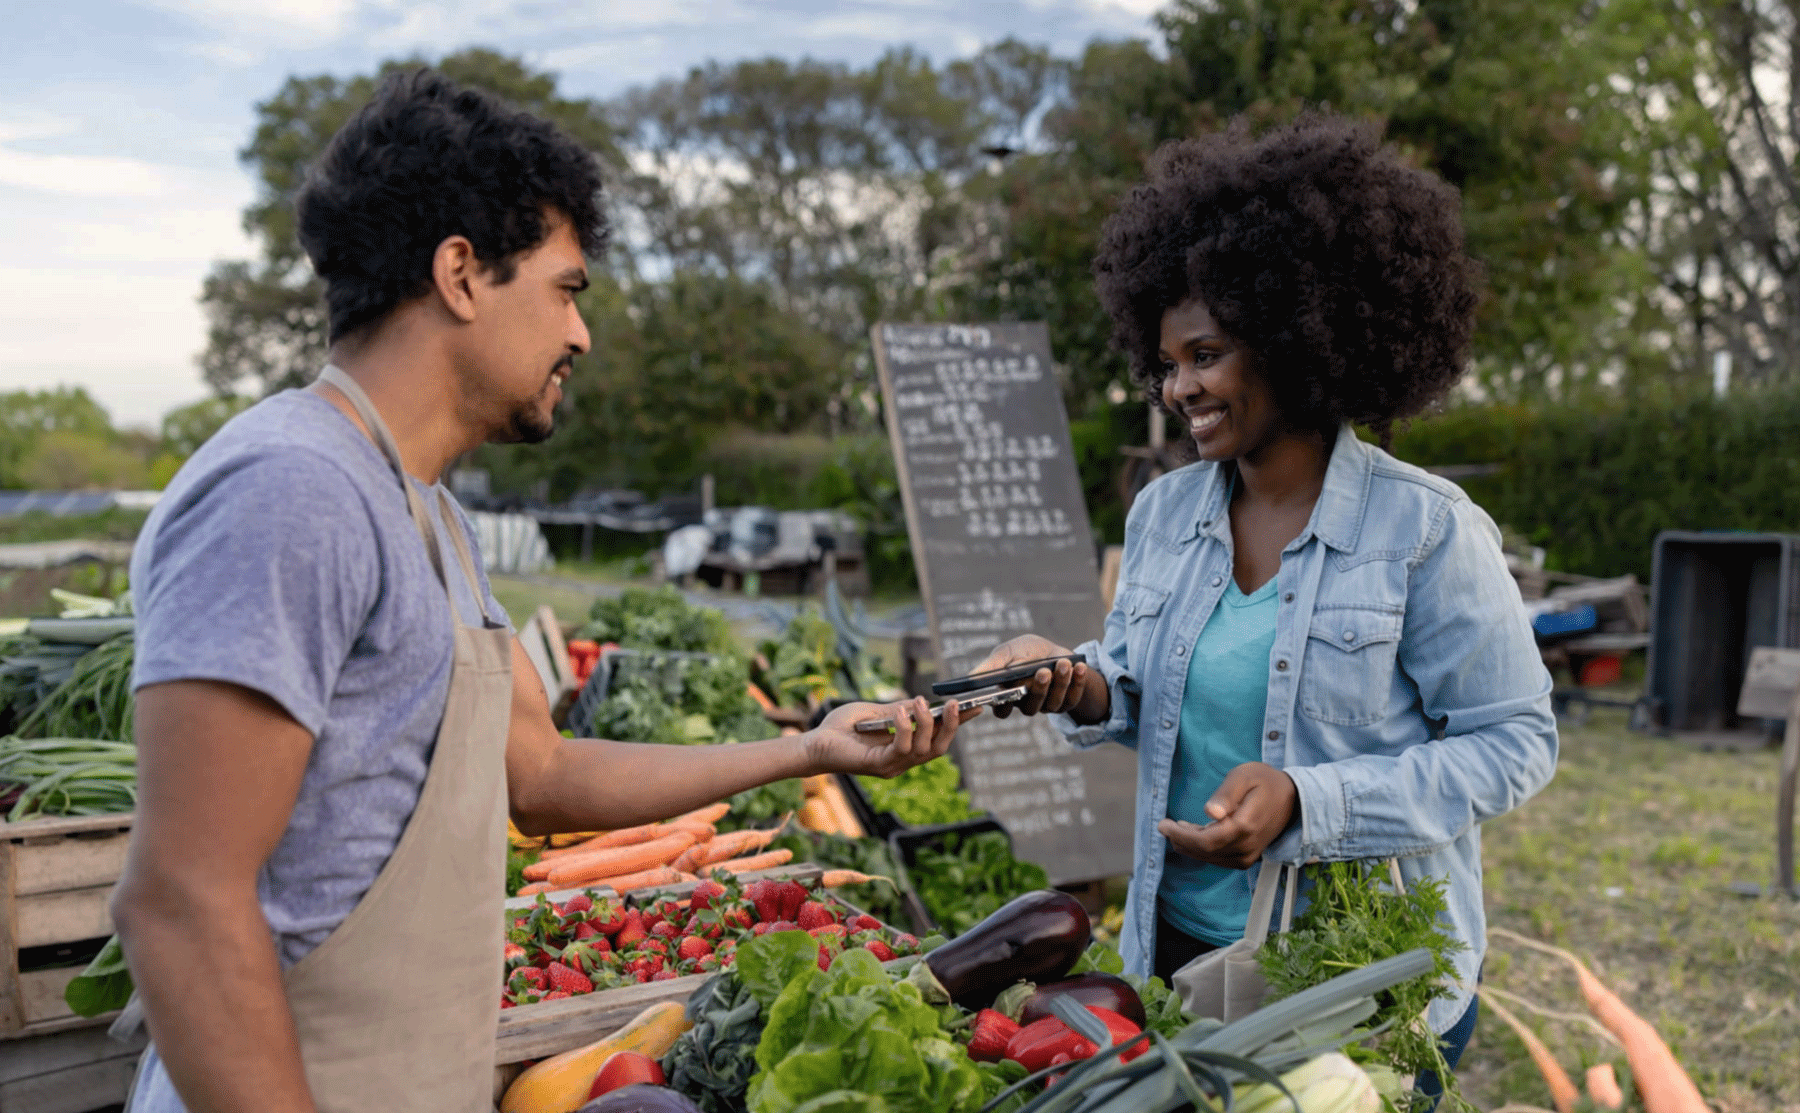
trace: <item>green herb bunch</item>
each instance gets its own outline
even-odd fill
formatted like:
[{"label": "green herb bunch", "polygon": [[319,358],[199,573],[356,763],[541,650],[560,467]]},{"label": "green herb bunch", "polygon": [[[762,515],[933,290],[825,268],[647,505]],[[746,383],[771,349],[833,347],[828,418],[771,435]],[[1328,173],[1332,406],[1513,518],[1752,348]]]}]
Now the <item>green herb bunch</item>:
[{"label": "green herb bunch", "polygon": [[967,792],[960,789],[960,769],[947,757],[941,757],[908,769],[892,779],[859,776],[859,781],[876,812],[891,812],[902,822],[910,826],[925,826],[959,822],[975,815]]},{"label": "green herb bunch", "polygon": [[742,655],[727,619],[716,609],[691,605],[674,586],[665,585],[655,589],[629,588],[617,597],[598,599],[590,609],[589,621],[574,636],[604,643],[611,642],[625,648],[653,649],[726,655]]},{"label": "green herb bunch", "polygon": [[[1414,881],[1402,895],[1382,883],[1386,875],[1369,862],[1337,862],[1315,867],[1308,906],[1295,917],[1292,931],[1271,935],[1257,955],[1273,1001],[1288,997],[1345,973],[1420,947],[1429,951],[1435,962],[1430,972],[1395,985],[1377,996],[1378,1009],[1369,1026],[1392,1025],[1372,1046],[1346,1049],[1353,1058],[1388,1065],[1403,1076],[1433,1070],[1444,1086],[1444,1113],[1469,1109],[1456,1090],[1455,1081],[1435,1036],[1422,1020],[1425,1009],[1432,1001],[1452,996],[1450,985],[1455,976],[1451,957],[1465,946],[1450,936],[1439,921],[1446,908],[1442,879],[1424,878]],[[1424,1109],[1430,1101],[1415,1092],[1415,1107]]]},{"label": "green herb bunch", "polygon": [[994,830],[965,837],[953,832],[943,835],[942,850],[922,845],[907,872],[923,904],[942,930],[953,936],[968,930],[1016,896],[1049,886],[1048,875],[1041,866],[1015,858],[1005,835]]}]

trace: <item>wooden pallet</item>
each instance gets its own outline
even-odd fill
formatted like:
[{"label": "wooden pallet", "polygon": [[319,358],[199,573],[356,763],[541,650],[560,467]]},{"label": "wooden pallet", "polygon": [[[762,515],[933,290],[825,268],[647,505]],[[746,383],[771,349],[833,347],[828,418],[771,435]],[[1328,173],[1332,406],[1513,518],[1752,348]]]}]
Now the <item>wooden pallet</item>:
[{"label": "wooden pallet", "polygon": [[123,1103],[128,1095],[138,1062],[148,1039],[141,1033],[129,1042],[113,1041],[104,1025],[0,1041],[0,1113],[81,1113]]},{"label": "wooden pallet", "polygon": [[64,988],[80,971],[76,967],[20,972],[19,959],[21,949],[104,938],[113,932],[108,901],[123,868],[133,815],[44,819],[0,824],[0,1040],[52,1032],[109,1021],[110,1017],[87,1019],[73,1016],[63,999]]}]

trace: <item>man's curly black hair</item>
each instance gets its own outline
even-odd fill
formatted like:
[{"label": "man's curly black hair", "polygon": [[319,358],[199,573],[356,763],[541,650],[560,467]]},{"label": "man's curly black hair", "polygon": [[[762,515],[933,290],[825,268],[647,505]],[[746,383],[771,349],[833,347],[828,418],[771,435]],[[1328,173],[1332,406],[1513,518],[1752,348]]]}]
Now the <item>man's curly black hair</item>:
[{"label": "man's curly black hair", "polygon": [[604,249],[608,229],[600,203],[601,177],[595,156],[548,121],[505,105],[487,93],[458,85],[433,70],[422,68],[391,75],[331,140],[297,196],[298,238],[326,286],[331,342],[386,318],[399,304],[428,291],[434,253],[443,239],[460,233],[471,241],[476,257],[503,282],[511,280],[518,257],[544,242],[551,228],[546,215],[552,211],[569,220],[585,255],[594,257]]},{"label": "man's curly black hair", "polygon": [[1458,192],[1429,172],[1405,164],[1372,127],[1337,116],[1313,114],[1254,139],[1240,121],[1216,135],[1165,144],[1152,159],[1148,181],[1134,188],[1104,225],[1094,267],[1099,298],[1114,323],[1114,343],[1130,360],[1133,377],[1159,406],[1165,370],[1158,354],[1162,316],[1166,310],[1198,295],[1222,329],[1251,351],[1287,420],[1297,428],[1328,429],[1348,420],[1384,430],[1442,397],[1461,375],[1469,354],[1480,269],[1465,251]]}]

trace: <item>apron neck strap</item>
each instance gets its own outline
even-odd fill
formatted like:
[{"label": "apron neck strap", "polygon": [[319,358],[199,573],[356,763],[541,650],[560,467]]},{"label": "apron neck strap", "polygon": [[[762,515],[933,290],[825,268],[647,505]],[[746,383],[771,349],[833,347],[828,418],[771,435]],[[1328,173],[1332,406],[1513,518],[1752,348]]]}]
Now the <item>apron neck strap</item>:
[{"label": "apron neck strap", "polygon": [[[333,386],[349,400],[365,426],[371,439],[390,463],[406,497],[410,516],[424,543],[432,566],[445,590],[449,590],[438,533],[413,483],[408,480],[396,441],[365,391],[352,377],[335,365],[327,364],[320,376],[320,381]],[[449,534],[468,586],[479,601],[480,595],[472,555],[449,506],[449,496],[440,486],[438,490],[445,532]]]}]

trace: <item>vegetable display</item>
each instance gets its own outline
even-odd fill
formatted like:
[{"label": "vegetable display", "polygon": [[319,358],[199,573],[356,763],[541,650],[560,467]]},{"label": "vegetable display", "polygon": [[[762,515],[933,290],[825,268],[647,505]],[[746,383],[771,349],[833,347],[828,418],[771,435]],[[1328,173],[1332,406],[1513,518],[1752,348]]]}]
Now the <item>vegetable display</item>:
[{"label": "vegetable display", "polygon": [[1045,889],[1019,896],[959,937],[937,949],[913,969],[911,977],[925,999],[935,1004],[952,1002],[969,1009],[987,1008],[1003,990],[1020,981],[1053,982],[1068,972],[1090,944],[1089,918],[1079,901],[1069,894]]},{"label": "vegetable display", "polygon": [[0,739],[0,803],[7,806],[5,817],[10,823],[48,815],[64,816],[113,814],[132,811],[136,800],[136,747],[131,743],[72,738],[24,738],[10,736]]},{"label": "vegetable display", "polygon": [[876,812],[890,812],[908,826],[924,826],[958,822],[975,816],[968,793],[960,788],[961,774],[957,765],[946,756],[910,768],[890,780],[865,776],[857,778]]},{"label": "vegetable display", "polygon": [[602,1067],[615,1052],[634,1051],[654,1058],[663,1055],[688,1025],[682,1005],[674,1002],[663,1002],[649,1006],[625,1026],[599,1040],[538,1062],[525,1070],[507,1089],[500,1103],[500,1113],[572,1113],[583,1105]]},{"label": "vegetable display", "polygon": [[762,1033],[762,1005],[743,983],[742,968],[756,966],[759,944],[754,940],[744,948],[738,967],[713,977],[689,999],[685,1012],[693,1028],[679,1036],[660,1064],[670,1085],[693,1098],[703,1113],[726,1113],[742,1107],[743,1097],[756,1070],[755,1050]]},{"label": "vegetable display", "polygon": [[1048,886],[1048,876],[1041,866],[1014,858],[1006,835],[997,831],[987,831],[965,837],[953,832],[943,836],[943,850],[921,846],[907,872],[920,899],[936,923],[951,935],[962,933],[994,912],[1009,899]]}]

